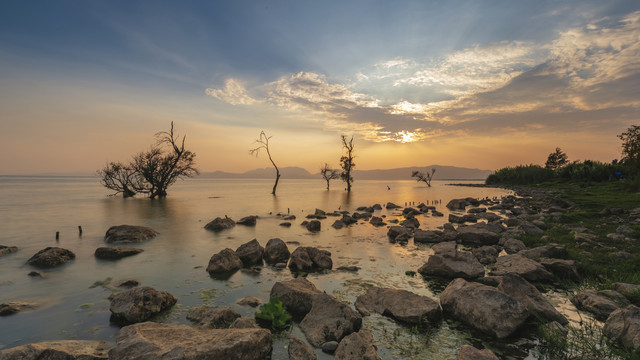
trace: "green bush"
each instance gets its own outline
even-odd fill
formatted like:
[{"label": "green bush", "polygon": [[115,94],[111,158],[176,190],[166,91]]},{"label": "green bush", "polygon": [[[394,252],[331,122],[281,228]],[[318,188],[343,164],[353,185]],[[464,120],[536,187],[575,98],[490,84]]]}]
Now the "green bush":
[{"label": "green bush", "polygon": [[554,171],[537,165],[529,164],[531,165],[519,165],[515,167],[508,167],[497,170],[486,179],[486,184],[491,185],[505,184],[510,185],[519,185],[534,184],[554,180]]},{"label": "green bush", "polygon": [[265,325],[273,330],[277,331],[285,329],[289,326],[292,317],[286,310],[286,308],[278,298],[272,295],[269,302],[260,306],[259,311],[254,314],[257,322]]}]

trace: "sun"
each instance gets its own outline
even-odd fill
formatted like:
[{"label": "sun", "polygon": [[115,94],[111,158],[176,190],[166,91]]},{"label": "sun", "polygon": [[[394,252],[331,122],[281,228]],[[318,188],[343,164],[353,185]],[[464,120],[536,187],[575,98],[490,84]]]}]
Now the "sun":
[{"label": "sun", "polygon": [[397,132],[394,134],[396,137],[396,141],[403,143],[410,143],[416,141],[415,135],[417,135],[415,133],[407,131],[399,131],[401,132]]}]

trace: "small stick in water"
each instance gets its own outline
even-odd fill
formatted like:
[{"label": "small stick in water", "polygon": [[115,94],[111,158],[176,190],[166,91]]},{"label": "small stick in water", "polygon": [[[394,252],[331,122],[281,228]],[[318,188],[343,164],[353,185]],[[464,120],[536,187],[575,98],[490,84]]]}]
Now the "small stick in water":
[{"label": "small stick in water", "polygon": [[79,236],[80,237],[82,237],[83,232],[82,227],[83,226],[78,226]]},{"label": "small stick in water", "polygon": [[56,241],[59,241],[59,234],[60,234],[57,230],[56,235]]}]

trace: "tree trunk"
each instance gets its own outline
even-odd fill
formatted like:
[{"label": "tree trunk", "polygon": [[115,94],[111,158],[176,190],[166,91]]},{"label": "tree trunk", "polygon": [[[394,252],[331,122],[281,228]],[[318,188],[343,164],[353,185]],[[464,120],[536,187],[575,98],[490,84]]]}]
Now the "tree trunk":
[{"label": "tree trunk", "polygon": [[280,175],[279,171],[276,167],[276,178],[274,186],[272,191],[272,195],[276,195],[276,189],[279,181]]}]

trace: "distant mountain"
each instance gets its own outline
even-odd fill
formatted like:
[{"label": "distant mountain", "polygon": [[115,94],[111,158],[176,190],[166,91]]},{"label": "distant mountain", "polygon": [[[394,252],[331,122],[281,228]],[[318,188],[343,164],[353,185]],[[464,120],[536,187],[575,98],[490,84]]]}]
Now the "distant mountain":
[{"label": "distant mountain", "polygon": [[[353,176],[355,180],[411,180],[411,172],[414,170],[426,171],[428,169],[436,168],[433,180],[483,180],[494,171],[450,166],[432,165],[431,166],[409,167],[390,169],[366,170],[353,170]],[[244,173],[231,173],[220,171],[200,174],[203,177],[209,178],[232,179],[270,179],[275,177],[275,169],[271,167],[248,171]],[[296,167],[280,168],[281,178],[288,179],[318,179],[321,177],[319,173],[313,174],[302,168]]]}]

